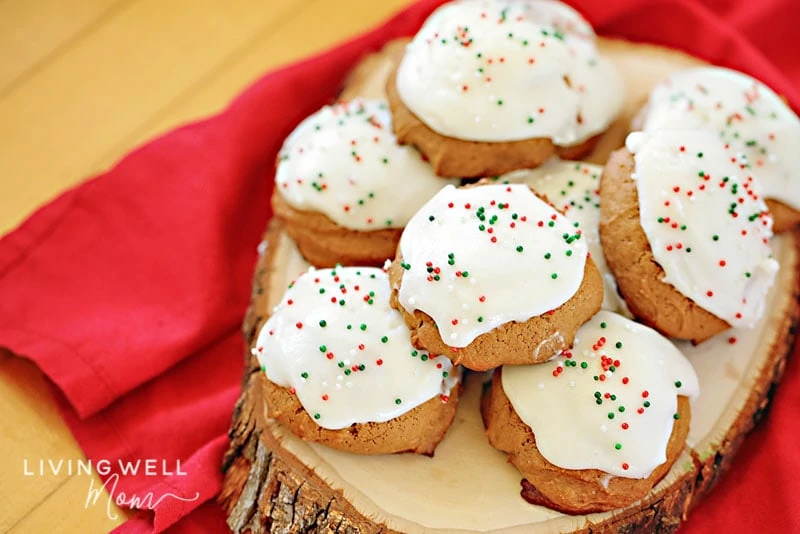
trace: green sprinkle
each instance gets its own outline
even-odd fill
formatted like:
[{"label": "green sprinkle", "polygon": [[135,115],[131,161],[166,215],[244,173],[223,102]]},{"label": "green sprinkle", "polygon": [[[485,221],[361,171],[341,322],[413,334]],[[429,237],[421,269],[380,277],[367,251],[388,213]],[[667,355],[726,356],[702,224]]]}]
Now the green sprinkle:
[{"label": "green sprinkle", "polygon": [[319,326],[324,328],[325,326],[326,328],[327,322],[324,320],[320,320],[319,322]]},{"label": "green sprinkle", "polygon": [[619,406],[618,410],[620,413],[625,412],[625,407],[623,406]]},{"label": "green sprinkle", "polygon": [[588,364],[587,362],[583,362],[580,364],[582,369],[584,369],[588,368]]},{"label": "green sprinkle", "polygon": [[608,419],[613,420],[615,416],[616,415],[612,412],[609,412],[607,416],[608,416]]},{"label": "green sprinkle", "polygon": [[650,401],[645,401],[643,404],[643,405],[645,408],[649,408],[651,405]]},{"label": "green sprinkle", "polygon": [[301,372],[301,376],[303,379],[307,379],[309,375],[308,374],[307,372],[303,372],[302,374]]},{"label": "green sprinkle", "polygon": [[617,342],[615,345],[615,346],[617,349],[621,349],[623,345],[621,342]]},{"label": "green sprinkle", "polygon": [[675,384],[676,387],[679,388],[682,386],[682,382],[680,381],[676,381]]},{"label": "green sprinkle", "polygon": [[607,323],[605,322],[601,322],[600,325],[601,328],[605,329],[607,327]]},{"label": "green sprinkle", "polygon": [[326,345],[320,345],[319,348],[320,352],[324,352],[323,353],[327,351],[327,349]]},{"label": "green sprinkle", "polygon": [[523,252],[523,245],[522,247],[521,245],[516,247],[517,252]]},{"label": "green sprinkle", "polygon": [[615,449],[617,450],[621,450],[622,448],[622,447],[621,443],[616,443],[615,445]]},{"label": "green sprinkle", "polygon": [[548,252],[549,253],[545,253],[544,258],[548,260],[551,258],[551,254]]},{"label": "green sprinkle", "polygon": [[387,343],[388,342],[388,338],[387,336],[383,336],[381,339],[382,344],[383,343]]},{"label": "green sprinkle", "polygon": [[552,279],[557,279],[558,275],[557,273],[552,273],[551,276]]},{"label": "green sprinkle", "polygon": [[679,413],[675,413],[673,416],[673,417],[675,420],[679,420],[680,419],[680,415]]},{"label": "green sprinkle", "polygon": [[367,325],[363,323],[360,325],[360,329],[363,331],[365,331],[367,329]]},{"label": "green sprinkle", "polygon": [[319,413],[315,413],[314,415],[314,419],[319,420],[321,416],[320,415]]},{"label": "green sprinkle", "polygon": [[398,399],[395,399],[395,403],[398,405],[399,405],[403,402],[402,401],[400,398],[396,398]]}]

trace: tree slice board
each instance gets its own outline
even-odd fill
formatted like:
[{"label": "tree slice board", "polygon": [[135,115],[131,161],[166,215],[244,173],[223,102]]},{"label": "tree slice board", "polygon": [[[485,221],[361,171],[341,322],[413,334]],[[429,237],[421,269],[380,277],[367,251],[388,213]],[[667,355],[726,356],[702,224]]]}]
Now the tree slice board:
[{"label": "tree slice board", "polygon": [[[309,267],[277,221],[273,221],[265,236],[254,278],[252,303],[244,323],[244,333],[248,346],[241,396],[234,411],[230,447],[223,464],[225,478],[220,499],[233,532],[496,532],[673,531],[726,470],[746,433],[761,419],[776,387],[793,344],[798,312],[800,241],[794,233],[774,239],[774,252],[781,265],[776,282],[768,297],[765,316],[754,330],[730,330],[698,346],[678,343],[697,370],[702,392],[693,404],[691,427],[685,450],[662,481],[642,500],[624,509],[584,516],[570,516],[525,502],[520,495],[520,475],[486,439],[478,407],[485,375],[468,374],[454,423],[432,458],[412,454],[358,456],[300,440],[269,418],[262,395],[266,379],[249,351],[259,330],[293,278]],[[620,41],[602,40],[602,50],[616,61],[629,90],[625,114],[604,138],[588,160],[603,164],[609,152],[623,143],[629,121],[655,83],[677,69],[698,65],[700,61],[672,50]],[[391,42],[388,50],[369,57],[356,70],[343,95],[381,96],[389,62],[399,46]]]}]

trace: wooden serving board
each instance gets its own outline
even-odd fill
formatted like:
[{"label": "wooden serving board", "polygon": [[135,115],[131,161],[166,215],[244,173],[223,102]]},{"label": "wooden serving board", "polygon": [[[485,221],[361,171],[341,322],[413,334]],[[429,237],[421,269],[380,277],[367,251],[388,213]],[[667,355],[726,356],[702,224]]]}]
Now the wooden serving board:
[{"label": "wooden serving board", "polygon": [[[754,330],[731,330],[696,347],[684,342],[678,344],[697,369],[702,392],[692,406],[691,428],[685,450],[664,479],[642,500],[628,508],[585,516],[570,516],[528,503],[520,497],[520,475],[502,453],[491,448],[484,434],[479,408],[484,375],[468,374],[456,418],[433,458],[408,454],[365,457],[301,441],[268,417],[261,392],[266,379],[249,350],[259,330],[293,278],[309,267],[278,223],[274,221],[266,233],[255,275],[252,304],[243,328],[248,347],[242,395],[234,411],[230,448],[224,462],[225,479],[220,500],[228,516],[228,524],[234,532],[478,532],[663,531],[673,531],[727,469],[744,436],[761,419],[782,374],[786,358],[792,349],[798,313],[800,242],[794,233],[775,238],[773,246],[781,267],[767,303],[765,316]],[[698,65],[699,61],[675,51],[620,41],[601,41],[603,52],[614,59],[626,80],[629,93],[625,113],[588,160],[603,164],[610,151],[622,145],[630,119],[655,83],[677,69]],[[381,53],[366,59],[343,94],[381,97],[389,53]]]}]

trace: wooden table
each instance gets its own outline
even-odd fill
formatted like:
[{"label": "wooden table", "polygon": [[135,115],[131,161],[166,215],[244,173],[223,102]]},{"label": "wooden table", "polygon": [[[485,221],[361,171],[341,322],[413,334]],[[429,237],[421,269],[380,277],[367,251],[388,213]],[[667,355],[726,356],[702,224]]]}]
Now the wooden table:
[{"label": "wooden table", "polygon": [[[325,48],[376,24],[411,1],[403,0],[0,0],[0,235],[10,231],[39,205],[89,176],[101,172],[137,145],[178,125],[217,112],[245,86],[266,71]],[[108,519],[104,506],[84,507],[89,483],[86,475],[24,476],[23,459],[80,459],[84,456],[59,416],[44,378],[32,363],[0,350],[0,532],[105,532],[126,519],[122,511],[116,519]]]}]

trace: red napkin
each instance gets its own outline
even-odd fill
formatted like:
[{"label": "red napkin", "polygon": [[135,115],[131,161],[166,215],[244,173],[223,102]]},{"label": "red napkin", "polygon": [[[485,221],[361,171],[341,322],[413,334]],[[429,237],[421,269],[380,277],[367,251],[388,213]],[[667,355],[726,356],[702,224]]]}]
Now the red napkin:
[{"label": "red napkin", "polygon": [[[213,500],[221,485],[219,469],[234,401],[238,397],[244,346],[238,329],[249,299],[250,281],[260,235],[269,218],[273,162],[284,137],[303,118],[333,98],[347,72],[360,57],[393,37],[412,34],[440,0],[419,2],[380,27],[336,49],[262,78],[216,117],[174,131],[133,152],[110,171],[66,193],[41,209],[0,241],[0,344],[35,361],[59,389],[57,395],[65,420],[91,460],[159,460],[157,475],[104,476],[117,497],[152,497],[139,508],[156,508],[124,524],[120,531],[151,532],[173,527],[184,532],[223,531],[225,520]],[[796,110],[800,104],[800,68],[790,40],[800,15],[800,3],[793,0],[708,0],[704,4],[687,0],[572,0],[601,34],[676,47],[715,63],[736,68],[760,78],[786,96]],[[793,505],[800,490],[800,456],[795,443],[800,431],[800,370],[795,360],[788,367],[770,419],[746,441],[732,471],[690,517],[684,530],[702,532],[713,528],[773,532],[800,531],[800,511]]]}]

